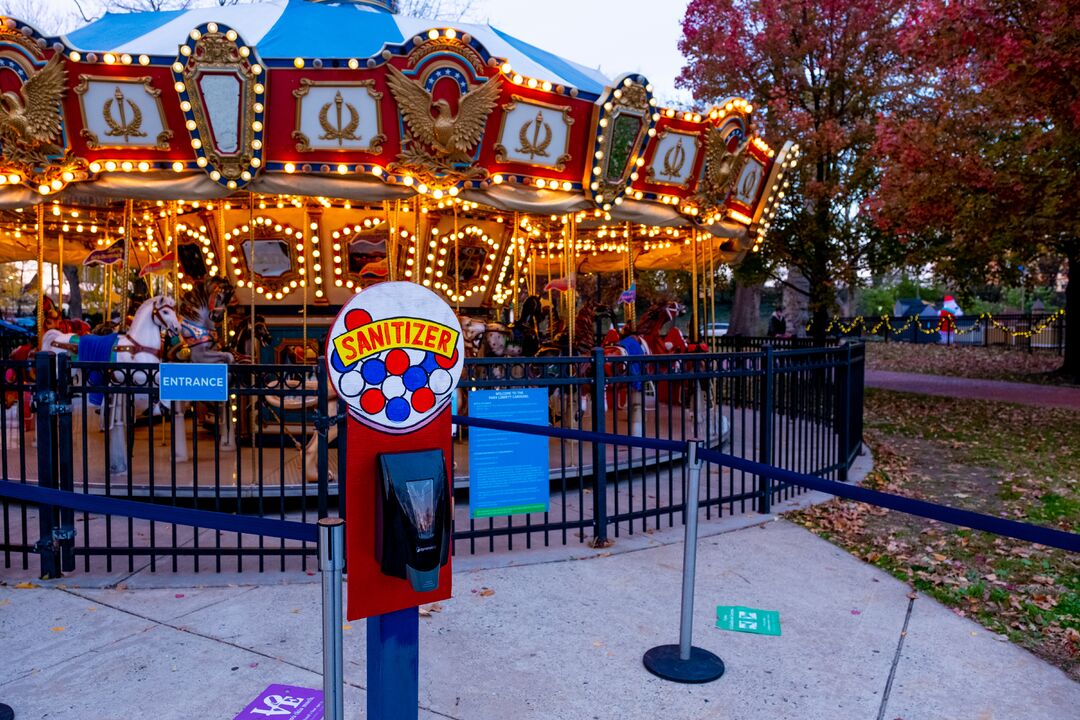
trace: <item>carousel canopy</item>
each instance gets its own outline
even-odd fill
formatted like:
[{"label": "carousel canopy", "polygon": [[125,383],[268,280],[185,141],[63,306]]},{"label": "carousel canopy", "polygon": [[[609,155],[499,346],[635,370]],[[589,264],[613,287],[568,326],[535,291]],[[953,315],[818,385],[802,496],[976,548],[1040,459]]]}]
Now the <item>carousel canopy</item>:
[{"label": "carousel canopy", "polygon": [[511,278],[595,270],[668,269],[734,261],[761,242],[799,151],[790,141],[775,148],[755,133],[752,103],[736,96],[704,111],[662,107],[646,77],[634,74],[611,78],[485,25],[441,23],[396,15],[393,0],[357,2],[270,0],[257,4],[166,12],[111,14],[65,36],[47,38],[16,18],[0,22],[0,259],[81,259],[124,236],[140,240],[143,265],[189,245],[201,254],[209,274],[233,275],[278,301],[318,283],[354,291],[367,282],[397,275],[449,289],[445,252],[453,248],[454,295],[496,303],[509,295]]}]

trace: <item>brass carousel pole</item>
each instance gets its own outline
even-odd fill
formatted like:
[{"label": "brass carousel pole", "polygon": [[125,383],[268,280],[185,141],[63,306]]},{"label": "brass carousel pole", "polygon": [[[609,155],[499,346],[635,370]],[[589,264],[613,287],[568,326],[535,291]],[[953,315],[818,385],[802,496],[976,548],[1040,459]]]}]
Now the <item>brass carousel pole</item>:
[{"label": "brass carousel pole", "polygon": [[517,235],[518,231],[519,214],[515,211],[514,216],[514,224],[510,239],[513,266],[512,270],[513,274],[513,289],[511,299],[512,317],[512,321],[517,322],[519,315],[519,272]]},{"label": "brass carousel pole", "polygon": [[[307,296],[307,278],[310,274],[313,263],[307,262],[308,249],[310,244],[307,235],[310,228],[310,215],[307,204],[305,201],[303,219],[303,228],[302,243],[304,248],[305,258],[304,266],[306,275],[302,282],[303,294],[302,321],[302,347],[303,359],[306,364],[308,347],[308,319]],[[346,280],[348,271],[348,248],[347,243],[344,249]],[[255,338],[252,334],[252,346],[254,349]]]},{"label": "brass carousel pole", "polygon": [[64,235],[62,231],[58,234],[58,252],[57,275],[58,296],[57,307],[62,317],[63,311],[63,306],[64,290],[63,286],[64,278],[63,268],[64,254]]},{"label": "brass carousel pole", "polygon": [[37,333],[39,347],[42,340],[44,332],[44,249],[44,207],[40,203],[36,206],[37,222],[37,266],[38,288],[37,319]]},{"label": "brass carousel pole", "polygon": [[130,256],[133,242],[132,231],[133,200],[129,198],[125,202],[123,214],[123,240],[124,244],[122,276],[121,318],[119,328],[119,332],[125,332],[127,328],[127,308],[129,293]]},{"label": "brass carousel pole", "polygon": [[[710,327],[716,328],[716,302],[715,298],[716,284],[716,259],[713,238],[709,237],[709,243],[708,247],[709,255],[709,283],[707,287],[707,291],[709,298]],[[712,344],[716,344],[715,330],[710,338]]]},{"label": "brass carousel pole", "polygon": [[699,291],[698,264],[698,234],[696,230],[692,232],[691,240],[692,260],[691,264],[692,268],[692,325],[691,340],[696,343],[699,341],[698,303]]},{"label": "brass carousel pole", "polygon": [[453,200],[453,207],[454,253],[455,283],[455,312],[460,315],[460,302],[461,298],[460,291],[460,279],[461,275],[460,266],[459,228],[458,219],[458,213],[456,200]]},{"label": "brass carousel pole", "polygon": [[176,201],[172,201],[167,217],[171,248],[173,255],[173,270],[172,274],[173,286],[173,294],[174,300],[179,307],[179,268],[180,264],[179,259],[179,244],[177,231],[178,219],[178,205]]}]

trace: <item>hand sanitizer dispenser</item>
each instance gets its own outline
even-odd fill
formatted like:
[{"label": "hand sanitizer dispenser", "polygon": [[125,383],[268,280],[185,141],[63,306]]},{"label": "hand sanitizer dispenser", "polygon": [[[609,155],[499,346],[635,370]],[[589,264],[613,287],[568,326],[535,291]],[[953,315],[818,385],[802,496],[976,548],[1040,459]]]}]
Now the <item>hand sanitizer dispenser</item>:
[{"label": "hand sanitizer dispenser", "polygon": [[441,450],[379,454],[379,479],[376,502],[376,556],[383,574],[408,580],[415,592],[429,592],[438,588],[440,567],[447,563],[450,550],[451,508],[444,457]]}]

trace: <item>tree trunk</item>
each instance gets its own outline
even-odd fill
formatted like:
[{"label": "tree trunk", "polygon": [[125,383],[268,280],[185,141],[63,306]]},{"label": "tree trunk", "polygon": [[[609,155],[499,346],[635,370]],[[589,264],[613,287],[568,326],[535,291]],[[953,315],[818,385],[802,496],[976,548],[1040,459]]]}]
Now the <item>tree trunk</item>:
[{"label": "tree trunk", "polygon": [[67,281],[69,288],[68,303],[69,307],[68,316],[72,319],[82,319],[82,301],[80,281],[80,265],[65,265],[63,268],[63,274]]},{"label": "tree trunk", "polygon": [[1064,362],[1060,371],[1063,375],[1076,379],[1080,379],[1080,238],[1065,244],[1065,249],[1068,266],[1067,284],[1065,291],[1066,301],[1065,316]]},{"label": "tree trunk", "polygon": [[788,333],[797,337],[804,337],[810,320],[808,309],[809,291],[809,282],[797,269],[789,269],[787,283],[783,288],[783,304]]},{"label": "tree trunk", "polygon": [[736,281],[735,291],[729,327],[727,335],[755,337],[762,335],[760,315],[760,308],[762,288],[761,284],[744,283]]}]

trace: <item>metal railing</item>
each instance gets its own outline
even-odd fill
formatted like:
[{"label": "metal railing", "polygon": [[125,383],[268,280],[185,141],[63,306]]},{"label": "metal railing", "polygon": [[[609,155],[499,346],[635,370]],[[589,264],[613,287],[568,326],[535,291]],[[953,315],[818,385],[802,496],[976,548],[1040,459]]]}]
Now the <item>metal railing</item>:
[{"label": "metal railing", "polygon": [[879,338],[885,342],[904,342],[918,344],[940,344],[973,347],[1005,347],[1029,351],[1048,350],[1064,355],[1065,329],[1065,313],[1028,313],[1021,314],[970,315],[952,318],[951,322],[938,317],[904,316],[861,317],[839,318],[830,323],[829,334],[839,338]]},{"label": "metal railing", "polygon": [[[306,523],[343,514],[346,421],[331,399],[323,365],[230,366],[230,402],[183,407],[158,403],[155,366],[76,362],[42,352],[31,362],[0,361],[6,380],[1,479],[93,495]],[[705,447],[789,470],[843,480],[862,443],[863,345],[782,350],[767,344],[757,351],[653,356],[549,358],[469,359],[460,385],[466,413],[468,391],[512,387],[545,388],[548,393],[552,427],[678,441],[699,437]],[[684,520],[686,470],[683,452],[554,438],[549,441],[550,511],[475,520],[469,513],[468,432],[460,427],[455,438],[455,553],[510,552],[539,545],[604,544],[622,536],[674,526]],[[224,571],[306,569],[314,566],[316,548],[312,543],[83,512],[46,507],[39,515],[26,505],[0,500],[0,561],[3,567],[28,567],[34,551],[54,570]],[[701,477],[703,518],[764,511],[802,491],[793,485],[776,486],[751,472],[710,465]]]}]

